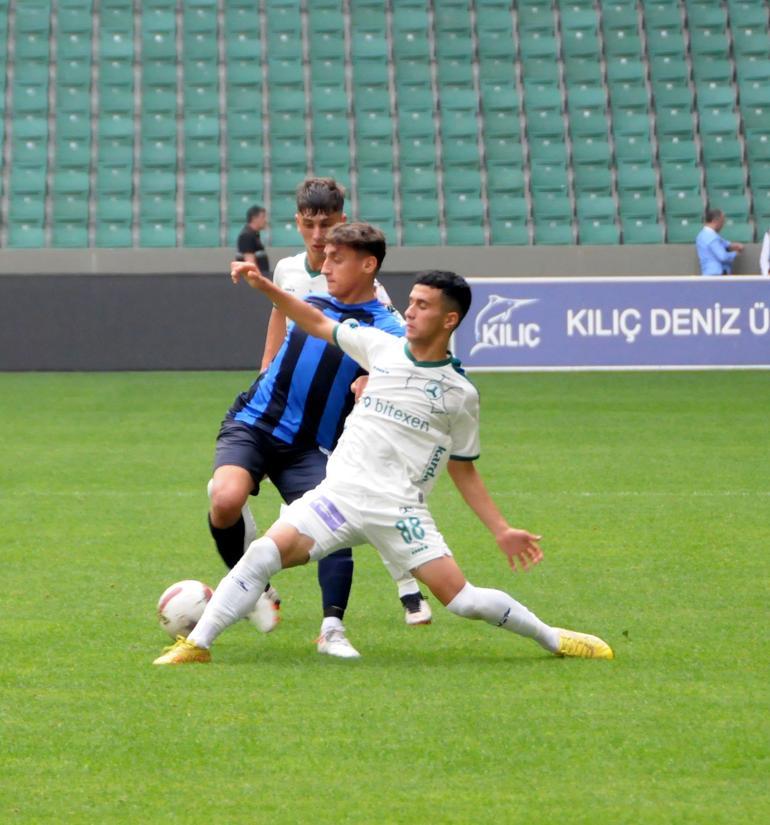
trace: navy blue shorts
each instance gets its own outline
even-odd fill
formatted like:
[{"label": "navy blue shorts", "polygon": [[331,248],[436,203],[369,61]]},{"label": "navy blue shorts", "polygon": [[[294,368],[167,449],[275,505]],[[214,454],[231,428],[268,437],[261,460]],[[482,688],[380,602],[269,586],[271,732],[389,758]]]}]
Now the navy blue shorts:
[{"label": "navy blue shorts", "polygon": [[287,444],[256,427],[227,418],[223,421],[216,442],[214,469],[226,465],[233,465],[244,468],[251,474],[254,484],[252,495],[258,495],[260,480],[266,475],[273,483],[285,501],[290,503],[320,483],[325,477],[327,457],[318,447],[302,448]]}]

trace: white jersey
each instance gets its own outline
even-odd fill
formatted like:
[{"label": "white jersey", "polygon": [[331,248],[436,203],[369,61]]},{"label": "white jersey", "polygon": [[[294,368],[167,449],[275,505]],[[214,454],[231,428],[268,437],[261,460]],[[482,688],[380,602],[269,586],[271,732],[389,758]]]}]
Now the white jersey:
[{"label": "white jersey", "polygon": [[367,388],[347,419],[344,431],[327,465],[327,480],[334,485],[367,489],[378,495],[405,501],[423,501],[449,459],[474,460],[479,456],[479,397],[476,388],[456,368],[457,362],[451,357],[439,362],[418,362],[414,360],[405,341],[377,329],[346,322],[335,327],[335,340],[340,348],[370,373]]},{"label": "white jersey", "polygon": [[[301,299],[305,297],[312,292],[329,292],[325,276],[319,271],[314,271],[309,268],[307,261],[307,252],[302,252],[296,255],[284,258],[279,261],[274,269],[273,278],[274,283],[287,292]],[[377,298],[383,305],[389,308],[399,320],[403,321],[399,312],[393,305],[389,295],[383,286],[376,279],[374,283]]]}]

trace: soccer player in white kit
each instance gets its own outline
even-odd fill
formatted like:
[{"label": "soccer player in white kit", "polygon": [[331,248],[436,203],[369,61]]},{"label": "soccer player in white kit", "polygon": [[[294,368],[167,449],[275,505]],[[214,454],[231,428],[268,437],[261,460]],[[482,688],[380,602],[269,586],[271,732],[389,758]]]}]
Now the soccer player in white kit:
[{"label": "soccer player in white kit", "polygon": [[509,525],[491,498],[473,463],[479,452],[478,395],[447,351],[449,339],[471,304],[468,284],[454,273],[433,271],[418,275],[406,312],[406,342],[371,328],[335,323],[309,306],[284,293],[249,264],[234,262],[231,270],[234,281],[243,276],[309,334],[334,343],[369,371],[368,386],[346,423],[345,430],[327,465],[327,476],[322,483],[286,508],[265,536],[253,542],[242,559],[222,581],[193,631],[155,659],[155,664],[179,664],[210,661],[209,647],[221,632],[251,610],[266,581],[282,569],[318,560],[342,545],[373,544],[394,577],[410,570],[453,614],[480,620],[530,638],[555,655],[613,659],[612,648],[596,636],[549,626],[506,593],[468,583],[430,515],[425,498],[444,465],[466,502],[490,531],[513,569],[525,569],[541,560],[540,537]]}]

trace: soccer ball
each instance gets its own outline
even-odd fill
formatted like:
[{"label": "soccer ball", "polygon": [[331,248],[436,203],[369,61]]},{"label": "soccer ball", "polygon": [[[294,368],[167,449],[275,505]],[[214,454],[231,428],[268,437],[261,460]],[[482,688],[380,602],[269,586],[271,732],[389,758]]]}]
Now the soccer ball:
[{"label": "soccer ball", "polygon": [[157,605],[157,613],[160,626],[174,639],[179,635],[187,636],[196,625],[213,593],[210,587],[202,582],[195,580],[182,580],[168,587],[161,595]]}]

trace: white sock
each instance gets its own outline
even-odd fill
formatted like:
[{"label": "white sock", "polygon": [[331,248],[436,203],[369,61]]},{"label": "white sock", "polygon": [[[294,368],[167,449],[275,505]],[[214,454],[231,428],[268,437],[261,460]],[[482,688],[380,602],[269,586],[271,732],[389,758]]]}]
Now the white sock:
[{"label": "white sock", "polygon": [[232,570],[221,580],[198,623],[188,638],[198,647],[209,648],[218,635],[228,627],[251,612],[270,578],[281,570],[281,558],[276,544],[269,538],[265,536],[252,543],[246,553]]},{"label": "white sock", "polygon": [[544,623],[523,605],[502,591],[485,588],[476,588],[467,581],[463,588],[447,606],[450,611],[462,617],[473,619],[482,619],[488,623],[532,639],[551,652],[558,651],[558,632]]},{"label": "white sock", "polygon": [[324,617],[322,622],[320,634],[323,635],[328,631],[332,629],[344,629],[344,625],[340,619],[336,617]]},{"label": "white sock", "polygon": [[398,596],[402,597],[406,595],[415,594],[420,591],[419,584],[416,579],[409,574],[406,574],[397,580]]}]

